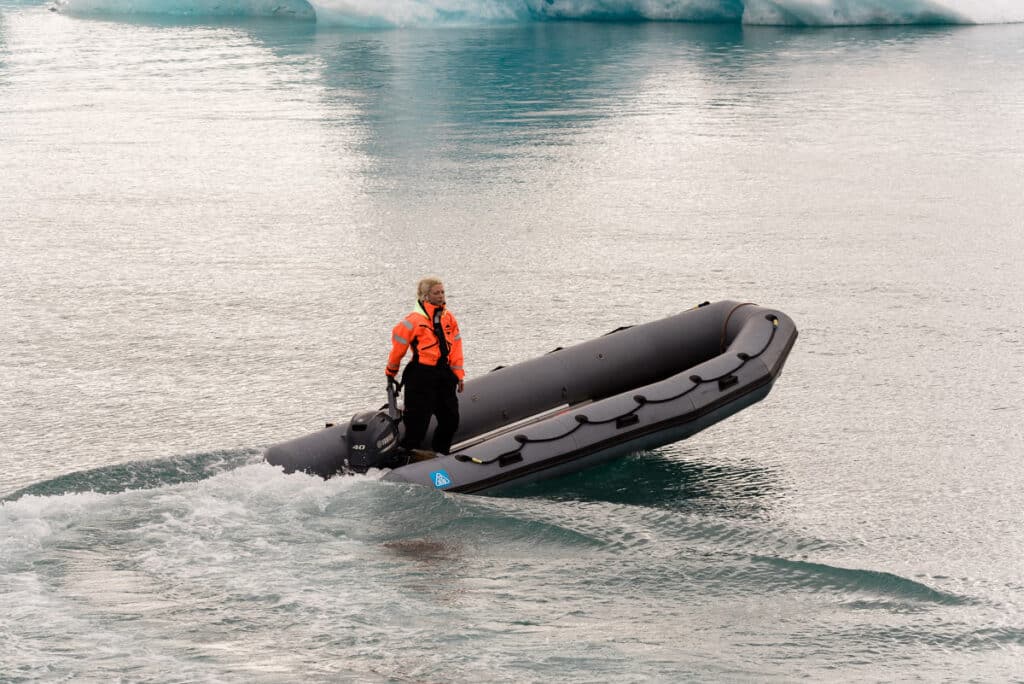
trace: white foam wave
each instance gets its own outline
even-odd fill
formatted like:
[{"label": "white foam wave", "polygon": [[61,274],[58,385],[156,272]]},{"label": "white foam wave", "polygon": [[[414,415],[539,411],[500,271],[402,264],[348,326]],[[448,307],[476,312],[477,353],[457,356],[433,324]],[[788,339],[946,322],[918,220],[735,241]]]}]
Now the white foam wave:
[{"label": "white foam wave", "polygon": [[256,514],[264,512],[264,507],[276,512],[290,507],[291,515],[318,514],[331,502],[346,495],[351,489],[380,478],[383,473],[375,472],[362,476],[325,480],[300,473],[285,477],[279,469],[263,462],[231,470],[197,482],[175,483],[149,489],[133,489],[115,493],[79,492],[50,495],[28,495],[0,504],[0,536],[7,541],[8,561],[22,553],[31,553],[46,545],[51,538],[75,537],[75,527],[99,527],[133,517],[132,527],[139,529],[161,529],[184,511],[189,511],[188,517],[210,515],[211,519],[221,518],[235,512],[241,501],[253,503]]},{"label": "white foam wave", "polygon": [[154,0],[56,0],[61,8],[73,13],[100,14],[150,14],[180,16],[284,16],[317,20],[320,24],[360,27],[399,27],[490,24],[550,19],[569,20],[619,20],[743,22],[747,24],[808,26],[1008,23],[1024,22],[1024,4],[1019,0],[388,0]]}]

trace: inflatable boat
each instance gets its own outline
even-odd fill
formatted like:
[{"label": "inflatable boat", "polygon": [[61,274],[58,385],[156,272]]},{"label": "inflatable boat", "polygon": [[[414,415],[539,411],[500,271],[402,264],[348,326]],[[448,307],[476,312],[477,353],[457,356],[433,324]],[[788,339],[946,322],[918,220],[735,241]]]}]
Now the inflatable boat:
[{"label": "inflatable boat", "polygon": [[[421,484],[450,492],[491,493],[513,486],[577,471],[632,452],[651,449],[686,438],[766,397],[781,372],[798,333],[793,321],[779,310],[733,301],[711,302],[654,322],[618,328],[594,340],[549,352],[535,359],[499,368],[467,381],[460,397],[460,425],[450,454],[418,461],[398,446],[403,433],[401,416],[391,396],[387,406],[355,414],[347,423],[331,424],[314,433],[269,447],[264,458],[288,472],[301,471],[326,477],[378,468],[386,471],[382,479]],[[429,445],[433,424],[423,442]]]}]

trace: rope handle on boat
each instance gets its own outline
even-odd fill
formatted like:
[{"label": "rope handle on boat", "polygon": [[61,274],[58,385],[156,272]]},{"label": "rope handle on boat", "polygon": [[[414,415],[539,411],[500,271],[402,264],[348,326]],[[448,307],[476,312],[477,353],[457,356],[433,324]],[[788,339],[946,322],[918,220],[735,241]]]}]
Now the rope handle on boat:
[{"label": "rope handle on boat", "polygon": [[736,354],[741,363],[734,369],[713,378],[703,378],[696,374],[688,377],[695,385],[677,394],[666,398],[652,399],[640,394],[634,395],[633,399],[636,404],[631,410],[618,416],[601,420],[593,420],[583,414],[578,414],[574,418],[578,424],[559,436],[541,438],[532,438],[524,434],[515,434],[514,439],[520,443],[519,447],[486,460],[480,459],[464,454],[458,454],[454,457],[457,461],[486,465],[520,455],[524,446],[531,443],[546,443],[560,440],[573,434],[585,425],[599,425],[615,422],[623,428],[640,421],[636,414],[643,405],[666,403],[680,399],[706,383],[718,382],[721,389],[725,389],[739,381],[734,375],[749,362],[765,353],[772,343],[779,327],[779,317],[774,314],[768,314],[764,317],[772,323],[772,329],[768,340],[762,349],[753,355],[742,352]]}]

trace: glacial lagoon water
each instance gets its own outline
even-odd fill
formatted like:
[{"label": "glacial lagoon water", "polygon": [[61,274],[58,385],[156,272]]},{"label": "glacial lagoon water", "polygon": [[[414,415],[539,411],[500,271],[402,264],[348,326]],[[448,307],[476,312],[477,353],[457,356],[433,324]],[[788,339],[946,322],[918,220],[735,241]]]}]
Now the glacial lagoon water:
[{"label": "glacial lagoon water", "polygon": [[[306,5],[290,15],[284,5],[49,5],[2,1],[0,20],[0,681],[725,681],[847,680],[1006,681],[1024,678],[1024,465],[1024,300],[1020,293],[1024,265],[1024,25],[934,23],[1019,21],[1008,3],[840,3],[847,16],[825,3],[778,3],[797,26],[759,26],[769,3],[709,3],[723,23],[648,20],[707,16],[643,16],[658,4],[607,3],[587,15],[584,3],[479,2]],[[381,403],[388,330],[409,308],[416,278],[440,273],[464,331],[469,376],[710,300],[733,298],[780,308],[802,332],[775,390],[764,402],[684,442],[500,497],[462,496],[359,477],[326,480],[283,473],[261,462],[262,448]],[[896,26],[820,27],[880,16]]]}]

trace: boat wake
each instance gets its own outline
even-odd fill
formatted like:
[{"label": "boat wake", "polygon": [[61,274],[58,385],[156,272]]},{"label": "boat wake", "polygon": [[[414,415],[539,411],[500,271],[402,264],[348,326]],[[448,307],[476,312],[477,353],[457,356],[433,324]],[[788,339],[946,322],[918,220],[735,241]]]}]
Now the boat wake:
[{"label": "boat wake", "polygon": [[371,0],[58,0],[55,8],[74,14],[131,15],[277,17],[313,20],[322,25],[373,28],[478,25],[558,20],[632,22],[636,21],[712,22],[783,26],[835,26],[1024,23],[1024,6],[1017,0],[391,0],[387,2]]},{"label": "boat wake", "polygon": [[48,497],[88,492],[100,494],[111,494],[133,490],[145,490],[203,480],[248,464],[262,461],[262,449],[242,449],[182,455],[158,459],[131,462],[74,472],[30,485],[0,498],[0,503],[15,501],[27,496]]},{"label": "boat wake", "polygon": [[[479,661],[478,652],[497,652],[512,634],[536,653],[563,630],[574,638],[593,621],[602,639],[626,640],[646,627],[657,650],[678,648],[674,624],[698,630],[711,611],[783,614],[794,605],[785,636],[822,651],[830,645],[818,635],[836,632],[871,653],[929,648],[990,656],[1021,645],[1020,627],[1006,623],[1005,607],[976,596],[977,586],[933,576],[902,576],[889,571],[900,564],[876,557],[857,540],[817,538],[768,515],[736,515],[727,508],[687,507],[684,501],[746,495],[744,482],[759,481],[771,492],[771,475],[740,470],[672,470],[696,480],[703,476],[734,483],[706,497],[695,484],[659,492],[653,507],[616,493],[595,475],[621,472],[623,481],[651,466],[651,457],[622,460],[568,480],[584,496],[458,497],[425,487],[384,482],[368,474],[324,479],[300,474],[287,475],[247,453],[235,452],[101,469],[42,483],[0,505],[0,590],[4,595],[0,632],[9,635],[4,664],[27,679],[125,678],[159,680],[169,667],[190,681],[233,679],[241,671],[255,680],[290,681],[291,672],[314,672],[314,679],[444,679],[456,661],[495,672],[493,679],[515,679],[509,665]],[[453,633],[441,663],[428,635]],[[609,637],[606,624],[626,624]],[[382,662],[380,653],[406,654]],[[615,619],[596,620],[602,609]]]}]

